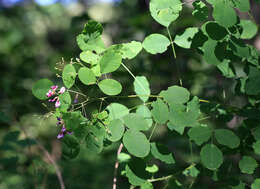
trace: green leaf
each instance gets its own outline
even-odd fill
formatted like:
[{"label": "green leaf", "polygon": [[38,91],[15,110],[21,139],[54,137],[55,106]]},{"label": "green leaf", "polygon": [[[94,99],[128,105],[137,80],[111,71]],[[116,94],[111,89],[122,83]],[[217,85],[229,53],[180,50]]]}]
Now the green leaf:
[{"label": "green leaf", "polygon": [[144,117],[149,127],[151,127],[153,123],[152,115],[150,111],[147,107],[148,106],[142,105],[140,105],[136,110],[136,114],[140,115],[140,116]]},{"label": "green leaf", "polygon": [[108,109],[109,113],[109,117],[110,121],[114,120],[115,119],[119,119],[123,117],[128,114],[129,114],[129,109],[125,106],[121,104],[117,103],[112,103],[105,109]]},{"label": "green leaf", "polygon": [[67,88],[69,89],[70,88],[74,85],[76,76],[77,74],[75,69],[73,65],[71,64],[67,64],[64,68],[62,74],[62,76],[63,82],[66,87]]},{"label": "green leaf", "polygon": [[217,65],[217,68],[221,71],[222,75],[228,78],[233,78],[237,75],[234,73],[234,71],[230,65],[230,62],[226,60],[223,61],[223,62]]},{"label": "green leaf", "polygon": [[201,150],[200,155],[202,164],[207,168],[211,170],[215,170],[219,168],[223,162],[223,155],[221,151],[220,151],[218,147],[213,144],[206,144]]},{"label": "green leaf", "polygon": [[148,36],[144,39],[144,40],[142,44],[143,48],[148,52],[152,54],[162,53],[166,51],[168,46],[170,45],[170,42],[168,38],[163,35],[159,34],[152,34]]},{"label": "green leaf", "polygon": [[79,34],[76,38],[77,43],[79,47],[82,51],[94,51],[99,54],[105,51],[105,47],[104,43],[99,35],[98,37],[92,36],[81,34]]},{"label": "green leaf", "polygon": [[245,189],[245,184],[240,181],[240,184],[236,186],[233,186],[232,189]]},{"label": "green leaf", "polygon": [[223,27],[219,25],[219,24],[214,21],[209,21],[205,23],[201,26],[201,28],[202,32],[207,36],[212,39],[218,41],[223,39],[228,35],[228,31]]},{"label": "green leaf", "polygon": [[107,50],[109,51],[106,51],[104,55],[101,58],[99,64],[100,62],[100,70],[102,74],[113,72],[115,71],[120,67],[122,59],[121,55],[117,52],[112,50]]},{"label": "green leaf", "polygon": [[239,26],[240,25],[242,28],[243,29],[242,33],[240,37],[242,38],[240,39],[250,39],[254,37],[257,33],[258,32],[258,28],[256,24],[250,20],[242,20],[241,18]]},{"label": "green leaf", "polygon": [[76,158],[80,151],[80,146],[75,136],[71,135],[65,135],[63,139],[62,140],[62,157],[66,159],[71,159]]},{"label": "green leaf", "polygon": [[117,158],[120,163],[122,163],[130,161],[131,157],[129,154],[121,152],[118,156]]},{"label": "green leaf", "polygon": [[162,96],[167,103],[172,104],[182,104],[186,103],[189,99],[190,98],[190,94],[188,90],[186,88],[180,87],[175,85],[170,87],[165,91],[165,90],[160,92],[160,96]]},{"label": "green leaf", "polygon": [[41,100],[46,100],[48,97],[47,98],[46,93],[52,88],[50,87],[54,85],[53,82],[47,79],[41,79],[39,80],[33,85],[32,90],[33,95],[37,98]]},{"label": "green leaf", "polygon": [[260,155],[260,140],[259,140],[257,141],[253,144],[253,146],[254,152],[259,155]]},{"label": "green leaf", "polygon": [[81,52],[80,55],[80,59],[83,61],[92,65],[96,65],[98,62],[100,58],[99,56],[91,51],[83,51],[85,52]]},{"label": "green leaf", "polygon": [[253,132],[253,137],[254,135],[255,140],[260,140],[260,127],[256,127]]},{"label": "green leaf", "polygon": [[101,24],[95,21],[91,20],[86,23],[82,32],[82,34],[79,34],[77,37],[77,41],[79,48],[83,51],[94,51],[98,53],[98,54],[104,51],[105,50],[105,46],[101,38],[101,35],[103,31],[103,28]]},{"label": "green leaf", "polygon": [[194,96],[192,100],[187,103],[187,112],[190,114],[188,115],[194,119],[198,119],[198,118],[200,114],[200,109],[199,98],[196,96]]},{"label": "green leaf", "polygon": [[96,78],[93,72],[93,71],[86,67],[81,67],[83,68],[80,68],[78,72],[78,76],[80,80],[83,84],[88,85],[95,84],[96,82]]},{"label": "green leaf", "polygon": [[187,168],[183,171],[183,174],[186,176],[190,176],[195,178],[199,175],[200,171],[196,168],[194,164],[193,164]]},{"label": "green leaf", "polygon": [[139,131],[139,130],[143,130],[144,131],[149,129],[150,128],[145,118],[135,113],[130,113],[123,117],[123,120],[125,124],[129,129]]},{"label": "green leaf", "polygon": [[246,82],[245,88],[246,94],[251,95],[256,95],[260,94],[260,70],[252,66],[250,66],[249,69],[249,78]]},{"label": "green leaf", "polygon": [[260,178],[256,178],[258,179],[255,179],[251,186],[251,189],[259,189],[260,187]]},{"label": "green leaf", "polygon": [[100,77],[102,75],[100,71],[100,64],[97,64],[93,66],[92,65],[91,69],[96,77]]},{"label": "green leaf", "polygon": [[122,48],[120,50],[123,59],[131,59],[137,56],[138,54],[142,49],[142,44],[141,42],[133,41],[129,42],[131,43],[124,43],[122,44]]},{"label": "green leaf", "polygon": [[101,24],[93,20],[89,20],[85,25],[83,30],[82,33],[87,35],[100,36],[102,33],[103,32],[103,28]]},{"label": "green leaf", "polygon": [[180,125],[173,125],[172,123],[168,122],[167,126],[171,131],[175,130],[177,132],[181,135],[183,135],[185,127],[186,126]]},{"label": "green leaf", "polygon": [[201,145],[205,142],[206,142],[210,139],[212,132],[213,131],[209,128],[207,127],[203,127],[199,126],[201,127],[194,127],[189,130],[188,135],[191,141],[192,139],[197,145]]},{"label": "green leaf", "polygon": [[128,179],[130,184],[135,186],[139,186],[147,182],[146,180],[148,179],[150,174],[149,173],[145,171],[145,162],[143,160],[135,158],[131,162],[126,165],[125,170],[126,176]]},{"label": "green leaf", "polygon": [[233,4],[235,8],[237,8],[242,12],[246,12],[250,11],[250,4],[249,0],[235,0],[230,2],[234,3]]},{"label": "green leaf", "polygon": [[151,94],[149,83],[146,77],[144,76],[138,76],[135,78],[134,85],[134,90],[137,95],[141,95],[138,97],[144,102],[146,102],[149,98],[150,92]]},{"label": "green leaf", "polygon": [[121,139],[124,133],[124,131],[125,129],[122,121],[118,119],[114,119],[116,120],[113,120],[109,123],[107,127],[108,131],[108,137],[107,137],[110,141],[115,142]]},{"label": "green leaf", "polygon": [[150,173],[154,173],[158,172],[159,169],[157,165],[153,164],[152,166],[147,166],[145,169],[146,171]]},{"label": "green leaf", "polygon": [[240,141],[239,137],[236,136],[232,131],[225,129],[218,129],[214,131],[216,139],[218,143],[226,146],[233,149],[238,147],[240,143]]},{"label": "green leaf", "polygon": [[145,157],[149,154],[150,150],[150,144],[145,135],[142,133],[138,131],[129,129],[129,130],[126,131],[124,135],[123,140],[124,145],[129,153],[137,157]]},{"label": "green leaf", "polygon": [[237,20],[237,16],[235,10],[231,7],[229,6],[228,2],[219,0],[213,5],[213,18],[222,26],[227,28],[232,26],[236,24]]},{"label": "green leaf", "polygon": [[176,35],[175,39],[174,40],[174,44],[175,42],[178,46],[189,49],[191,46],[192,40],[196,33],[199,31],[197,27],[189,27],[191,28],[186,28],[184,32],[180,35]]},{"label": "green leaf", "polygon": [[204,55],[203,57],[208,64],[210,64],[217,65],[221,63],[221,59],[220,61],[216,55],[217,53],[217,48],[216,48],[218,44],[217,41],[209,39],[209,40],[205,42],[202,48],[204,51]]},{"label": "green leaf", "polygon": [[192,15],[196,18],[201,21],[204,21],[208,19],[208,9],[206,5],[201,1],[194,1],[192,4],[194,8],[193,13],[192,11]]},{"label": "green leaf", "polygon": [[59,95],[60,105],[59,109],[63,112],[66,112],[69,107],[70,107],[71,101],[71,97],[69,93],[70,92],[64,92],[63,94]]},{"label": "green leaf", "polygon": [[117,81],[112,79],[105,79],[101,81],[98,84],[98,85],[100,89],[104,94],[111,95],[118,95],[120,92],[121,94],[122,88],[121,84]]},{"label": "green leaf", "polygon": [[150,3],[150,9],[151,15],[157,22],[166,27],[167,27],[174,21],[179,17],[179,14],[182,9],[182,2],[179,0],[151,0]]},{"label": "green leaf", "polygon": [[169,118],[169,112],[168,107],[161,99],[157,98],[158,99],[151,104],[151,105],[153,108],[151,111],[153,117],[156,122],[160,124],[164,124]]},{"label": "green leaf", "polygon": [[86,138],[86,147],[88,151],[92,153],[97,154],[101,152],[103,148],[103,138],[101,137],[97,137],[91,134],[89,134]]},{"label": "green leaf", "polygon": [[152,183],[148,182],[143,183],[140,187],[140,189],[153,189],[154,188]]},{"label": "green leaf", "polygon": [[171,152],[169,152],[169,150],[162,144],[151,143],[151,153],[154,157],[154,158],[158,159],[163,162],[167,164],[174,164],[175,162],[175,161]]},{"label": "green leaf", "polygon": [[255,170],[258,166],[257,162],[256,161],[256,160],[249,156],[243,156],[243,157],[239,162],[239,167],[242,173],[249,174],[253,174]]}]

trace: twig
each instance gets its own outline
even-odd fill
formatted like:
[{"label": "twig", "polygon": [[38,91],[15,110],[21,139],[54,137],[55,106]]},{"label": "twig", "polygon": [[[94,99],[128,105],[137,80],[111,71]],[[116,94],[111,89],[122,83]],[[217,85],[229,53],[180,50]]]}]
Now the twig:
[{"label": "twig", "polygon": [[117,151],[117,159],[115,163],[115,164],[114,168],[115,166],[114,172],[113,185],[113,189],[116,189],[117,187],[117,172],[119,165],[118,157],[121,152],[123,147],[123,143],[121,143]]}]

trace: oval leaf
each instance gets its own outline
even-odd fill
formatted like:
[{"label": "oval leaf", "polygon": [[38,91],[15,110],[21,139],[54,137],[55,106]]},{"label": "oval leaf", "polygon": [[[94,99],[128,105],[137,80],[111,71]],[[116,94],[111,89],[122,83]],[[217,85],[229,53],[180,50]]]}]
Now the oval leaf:
[{"label": "oval leaf", "polygon": [[112,79],[107,79],[100,81],[98,84],[98,85],[100,89],[104,94],[111,95],[116,95],[120,93],[121,93],[122,89],[122,88],[121,84],[117,81]]},{"label": "oval leaf", "polygon": [[75,69],[73,65],[71,64],[67,64],[64,68],[62,73],[62,77],[64,85],[68,88],[70,88],[74,85],[75,79],[77,74]]},{"label": "oval leaf", "polygon": [[115,119],[119,119],[123,117],[128,114],[129,114],[129,109],[125,106],[121,104],[117,103],[112,103],[105,109],[108,109],[109,113],[109,118],[111,121]]},{"label": "oval leaf", "polygon": [[218,169],[223,162],[223,155],[221,151],[220,151],[218,147],[213,144],[206,144],[201,150],[200,155],[202,163],[205,167],[211,170],[215,170]]},{"label": "oval leaf", "polygon": [[192,140],[198,145],[204,144],[203,143],[208,141],[210,139],[212,131],[210,128],[206,127],[201,127],[201,126],[199,127],[194,127],[189,130],[188,135],[190,139],[191,140]]},{"label": "oval leaf", "polygon": [[138,131],[129,129],[129,130],[125,132],[123,139],[124,146],[125,146],[129,153],[137,157],[144,157],[148,155],[150,151],[150,146],[149,142],[144,134]]},{"label": "oval leaf", "polygon": [[115,142],[119,140],[120,140],[124,133],[124,126],[122,121],[118,119],[116,119],[112,121],[108,124],[107,128],[108,130],[108,137],[107,137],[110,141]]},{"label": "oval leaf", "polygon": [[101,58],[99,64],[100,62],[100,72],[103,74],[113,72],[115,71],[120,67],[122,59],[121,55],[117,52],[112,50],[110,50],[106,52],[105,53]]},{"label": "oval leaf", "polygon": [[144,49],[148,52],[152,54],[162,53],[166,51],[168,46],[170,45],[170,42],[168,38],[163,35],[159,34],[152,34],[148,36],[144,39],[144,40],[142,44]]},{"label": "oval leaf", "polygon": [[33,85],[32,90],[33,95],[37,98],[41,100],[46,100],[48,97],[47,98],[46,93],[52,88],[50,87],[54,85],[53,82],[47,79],[42,79],[40,80],[39,80]]},{"label": "oval leaf", "polygon": [[136,131],[142,130],[144,131],[149,129],[150,128],[148,124],[148,123],[145,118],[139,115],[134,113],[131,113],[129,114],[125,116],[124,116],[123,120],[125,124],[129,129],[134,130],[138,130]]},{"label": "oval leaf", "polygon": [[215,136],[218,143],[226,146],[233,149],[233,148],[237,148],[239,146],[240,142],[239,136],[238,138],[232,131],[225,129],[218,129],[216,130],[215,131]]},{"label": "oval leaf", "polygon": [[136,94],[141,96],[138,97],[144,102],[146,102],[149,98],[150,93],[151,93],[148,80],[147,81],[146,77],[142,76],[138,76],[135,78],[134,85],[134,89]]},{"label": "oval leaf", "polygon": [[93,72],[93,71],[86,67],[82,67],[78,72],[78,76],[80,80],[83,84],[88,85],[95,84],[96,82],[96,78],[94,73]]},{"label": "oval leaf", "polygon": [[239,161],[239,167],[242,173],[249,174],[253,174],[255,169],[259,166],[258,165],[256,161],[256,160],[249,156],[243,156],[242,160]]}]

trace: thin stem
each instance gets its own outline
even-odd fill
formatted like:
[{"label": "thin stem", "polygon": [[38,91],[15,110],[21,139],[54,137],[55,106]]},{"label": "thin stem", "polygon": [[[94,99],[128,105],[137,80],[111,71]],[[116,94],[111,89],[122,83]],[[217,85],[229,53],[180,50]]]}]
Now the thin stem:
[{"label": "thin stem", "polygon": [[150,135],[148,140],[150,141],[152,137],[157,126],[157,123],[155,123],[154,127]]},{"label": "thin stem", "polygon": [[191,161],[193,164],[193,153],[192,142],[189,140],[190,151],[191,155]]},{"label": "thin stem", "polygon": [[115,166],[114,172],[113,185],[113,189],[116,189],[117,187],[117,172],[119,165],[118,157],[121,152],[123,147],[123,143],[121,143],[117,151],[117,159],[115,163],[115,164],[114,168]]},{"label": "thin stem", "polygon": [[[174,43],[173,41],[168,27],[167,26],[167,30],[170,40],[173,54],[175,59],[177,58],[175,50]],[[180,74],[180,69],[176,61],[176,69],[179,80],[180,86],[182,86],[183,85],[182,80]]]},{"label": "thin stem", "polygon": [[177,58],[176,55],[174,44],[172,38],[168,27],[167,26],[167,31],[169,36],[172,48],[173,53],[175,60]]},{"label": "thin stem", "polygon": [[84,94],[79,92],[68,89],[66,90],[69,92],[71,92],[82,96],[86,97],[88,96]]},{"label": "thin stem", "polygon": [[134,74],[122,63],[121,64],[127,71],[134,79],[142,88],[145,92],[146,91],[145,88],[139,80],[137,80]]},{"label": "thin stem", "polygon": [[162,177],[154,179],[149,179],[146,181],[150,182],[154,182],[167,180],[173,177],[173,175],[169,175],[169,176]]}]

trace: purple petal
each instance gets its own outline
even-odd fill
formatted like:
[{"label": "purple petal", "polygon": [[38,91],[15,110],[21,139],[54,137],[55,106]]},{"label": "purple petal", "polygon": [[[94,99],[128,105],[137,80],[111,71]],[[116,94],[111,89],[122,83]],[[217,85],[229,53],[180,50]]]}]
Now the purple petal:
[{"label": "purple petal", "polygon": [[61,94],[63,94],[65,92],[66,88],[65,87],[61,87],[60,91],[58,92]]},{"label": "purple petal", "polygon": [[63,124],[61,131],[61,132],[65,133],[63,132],[66,132],[66,129],[64,125]]},{"label": "purple petal", "polygon": [[58,87],[57,85],[53,85],[55,86],[51,86],[51,89],[55,91]]},{"label": "purple petal", "polygon": [[57,135],[57,139],[60,139],[64,137],[64,133],[60,132],[62,133],[60,133]]},{"label": "purple petal", "polygon": [[57,108],[60,107],[60,102],[58,98],[55,104],[56,109]]}]

